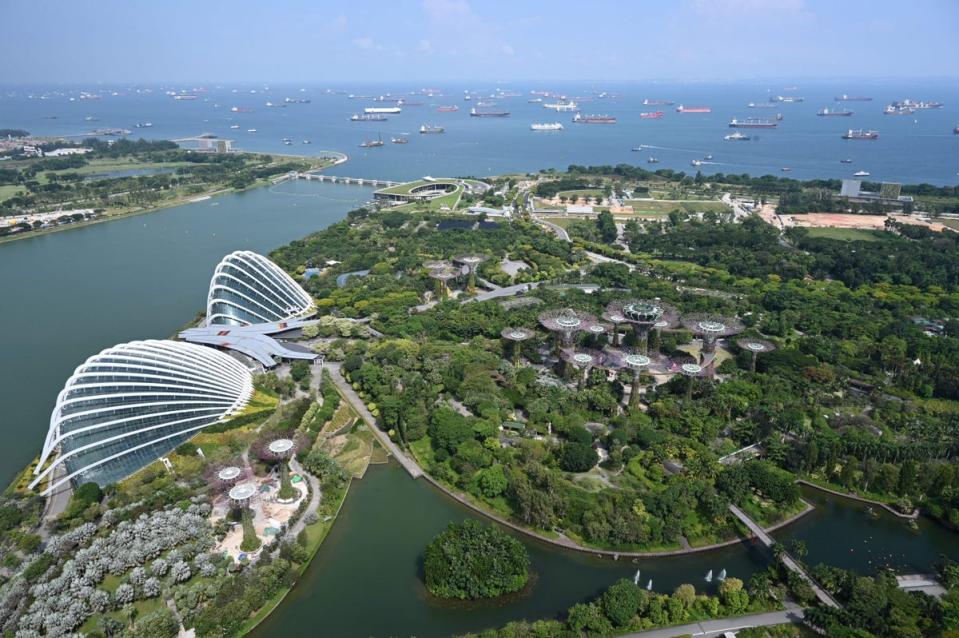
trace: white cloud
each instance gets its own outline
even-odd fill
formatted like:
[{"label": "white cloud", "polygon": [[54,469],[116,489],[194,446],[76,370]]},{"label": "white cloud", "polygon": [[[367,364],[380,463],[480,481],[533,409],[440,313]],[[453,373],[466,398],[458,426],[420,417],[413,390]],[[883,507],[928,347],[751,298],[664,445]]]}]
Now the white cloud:
[{"label": "white cloud", "polygon": [[502,53],[508,56],[513,56],[515,52],[513,48],[513,47],[508,44],[502,44],[501,49]]},{"label": "white cloud", "polygon": [[467,0],[423,0],[422,4],[422,8],[429,18],[438,21],[447,21],[452,19],[456,20],[473,17],[472,11]]},{"label": "white cloud", "polygon": [[368,36],[360,37],[352,39],[353,45],[361,49],[370,50],[378,47],[374,39]]},{"label": "white cloud", "polygon": [[421,53],[428,54],[433,54],[434,50],[430,42],[425,39],[421,39],[418,43],[416,47],[416,51]]},{"label": "white cloud", "polygon": [[348,19],[344,14],[340,14],[329,23],[330,28],[336,31],[345,31],[348,25]]}]

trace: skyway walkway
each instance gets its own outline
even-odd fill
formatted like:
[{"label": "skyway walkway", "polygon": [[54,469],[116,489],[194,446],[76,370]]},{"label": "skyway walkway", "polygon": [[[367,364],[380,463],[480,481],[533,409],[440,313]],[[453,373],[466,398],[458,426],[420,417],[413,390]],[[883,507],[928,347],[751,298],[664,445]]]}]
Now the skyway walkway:
[{"label": "skyway walkway", "polygon": [[[781,558],[784,565],[797,574],[810,585],[819,601],[828,607],[839,608],[839,604],[813,580],[797,562],[785,552]],[[770,548],[777,543],[756,523],[744,512],[734,504],[729,504],[729,511],[748,527],[751,533],[765,545]]]}]

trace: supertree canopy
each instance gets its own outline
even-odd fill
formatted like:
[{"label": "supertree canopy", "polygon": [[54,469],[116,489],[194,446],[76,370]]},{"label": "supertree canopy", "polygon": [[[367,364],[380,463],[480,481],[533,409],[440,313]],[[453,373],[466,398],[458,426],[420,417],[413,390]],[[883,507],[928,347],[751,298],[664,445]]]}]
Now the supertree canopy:
[{"label": "supertree canopy", "polygon": [[655,326],[657,322],[664,321],[668,324],[676,321],[678,313],[674,306],[657,299],[638,299],[636,300],[614,301],[607,305],[605,313],[611,316],[622,317],[622,321],[632,324],[641,348],[645,352],[647,348],[647,338],[649,330]]},{"label": "supertree canopy", "polygon": [[531,330],[521,327],[506,327],[501,332],[502,338],[512,342],[514,364],[519,362],[521,346],[521,342],[525,341],[533,337],[536,334]]},{"label": "supertree canopy", "polygon": [[462,264],[467,268],[468,274],[468,289],[471,291],[475,289],[476,271],[479,264],[487,260],[489,256],[481,254],[468,254],[463,256],[454,257],[454,262],[457,263]]},{"label": "supertree canopy", "polygon": [[571,343],[574,334],[583,331],[589,331],[591,327],[599,323],[597,319],[591,314],[570,309],[555,309],[544,312],[539,315],[539,322],[546,329],[560,335],[563,343],[567,344]]},{"label": "supertree canopy", "polygon": [[632,370],[633,374],[629,404],[632,408],[638,404],[643,372],[663,372],[665,359],[660,356],[650,356],[644,353],[615,350],[609,350],[605,352],[609,362],[609,367]]},{"label": "supertree canopy", "polygon": [[751,337],[742,337],[735,342],[738,346],[751,354],[750,367],[751,371],[755,373],[757,356],[761,353],[770,352],[776,349],[776,345],[769,341],[762,339]]},{"label": "supertree canopy", "polygon": [[561,351],[561,355],[564,361],[576,368],[582,371],[582,373],[579,383],[580,388],[584,386],[590,370],[594,367],[604,366],[605,356],[602,351],[578,348],[576,349],[568,348]]},{"label": "supertree canopy", "polygon": [[737,318],[707,314],[693,314],[682,317],[682,325],[688,329],[694,334],[701,337],[703,341],[703,352],[707,354],[714,352],[717,339],[737,334],[744,330],[744,326]]},{"label": "supertree canopy", "polygon": [[686,396],[687,400],[692,398],[692,393],[696,378],[707,376],[711,375],[711,370],[708,366],[704,366],[693,360],[677,362],[679,366],[679,372],[689,378],[686,389]]},{"label": "supertree canopy", "polygon": [[448,291],[448,281],[461,275],[461,271],[450,265],[440,266],[429,271],[429,276],[437,281],[437,296],[445,297]]}]

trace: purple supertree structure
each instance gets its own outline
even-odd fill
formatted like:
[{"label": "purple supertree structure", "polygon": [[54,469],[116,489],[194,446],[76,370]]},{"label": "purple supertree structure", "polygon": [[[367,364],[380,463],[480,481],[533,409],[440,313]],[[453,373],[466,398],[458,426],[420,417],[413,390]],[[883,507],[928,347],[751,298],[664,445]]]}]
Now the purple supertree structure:
[{"label": "purple supertree structure", "polygon": [[692,398],[693,387],[697,378],[708,376],[712,373],[708,366],[704,366],[691,359],[690,360],[678,361],[678,372],[689,378],[689,381],[686,388],[686,399],[689,400]]},{"label": "purple supertree structure", "polygon": [[429,271],[429,276],[435,280],[437,288],[436,292],[437,298],[442,299],[448,295],[448,282],[453,279],[461,275],[461,271],[453,266],[441,266]]},{"label": "purple supertree structure", "polygon": [[715,352],[716,341],[720,338],[738,334],[744,330],[744,326],[737,318],[708,314],[693,314],[682,317],[682,325],[688,329],[694,334],[702,338],[704,355],[709,355]]},{"label": "purple supertree structure", "polygon": [[611,311],[607,308],[602,314],[602,318],[612,324],[612,345],[618,348],[620,339],[619,332],[619,328],[620,324],[625,323],[626,319],[620,311]]},{"label": "purple supertree structure", "polygon": [[227,490],[235,484],[248,480],[249,474],[243,464],[242,459],[235,459],[228,462],[212,463],[208,464],[204,470],[204,478],[211,487],[218,492],[222,492]]},{"label": "purple supertree structure", "polygon": [[591,327],[599,323],[595,317],[591,314],[571,309],[555,309],[541,313],[538,318],[541,325],[546,329],[558,335],[560,342],[563,346],[570,346],[576,333],[583,331],[589,331]]},{"label": "purple supertree structure", "polygon": [[644,353],[648,351],[648,333],[658,322],[663,321],[670,323],[675,321],[678,314],[673,306],[658,299],[636,299],[638,300],[615,301],[607,305],[606,313],[622,316],[626,322],[632,324],[636,335],[638,346]]},{"label": "purple supertree structure", "polygon": [[472,292],[475,288],[476,275],[476,271],[480,263],[484,262],[488,259],[488,255],[478,254],[469,254],[452,258],[455,263],[459,263],[466,267],[468,272],[468,291]]},{"label": "purple supertree structure", "polygon": [[604,365],[604,352],[596,350],[579,348],[566,348],[561,351],[561,356],[568,364],[581,371],[581,375],[578,381],[577,385],[580,390],[585,387],[590,371],[593,367],[598,367]]},{"label": "purple supertree structure", "polygon": [[629,400],[629,407],[638,406],[640,390],[642,386],[642,376],[644,372],[655,373],[664,373],[668,371],[669,361],[659,355],[650,355],[635,351],[608,350],[606,353],[609,367],[632,370],[633,375]]},{"label": "purple supertree structure", "polygon": [[535,334],[533,331],[522,327],[506,327],[501,332],[501,337],[506,340],[512,342],[513,358],[514,365],[518,365],[520,360],[521,346],[522,342],[532,338]]},{"label": "purple supertree structure", "polygon": [[751,337],[742,337],[736,340],[736,344],[741,348],[751,354],[750,365],[750,371],[755,373],[757,357],[761,353],[770,352],[776,349],[776,345],[769,341],[762,339]]}]

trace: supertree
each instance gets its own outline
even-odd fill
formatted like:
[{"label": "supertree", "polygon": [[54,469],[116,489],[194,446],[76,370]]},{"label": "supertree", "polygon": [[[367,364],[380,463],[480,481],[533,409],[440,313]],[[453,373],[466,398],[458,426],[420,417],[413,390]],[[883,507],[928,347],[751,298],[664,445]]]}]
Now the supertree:
[{"label": "supertree", "polygon": [[207,483],[216,491],[221,492],[227,490],[234,485],[248,480],[248,474],[243,465],[242,459],[235,459],[228,462],[214,463],[208,464],[204,470],[203,475]]},{"label": "supertree", "polygon": [[750,365],[750,371],[755,373],[757,357],[761,353],[770,352],[776,349],[776,345],[769,341],[762,339],[750,337],[742,337],[735,342],[739,347],[751,354]]},{"label": "supertree", "polygon": [[668,372],[669,361],[660,355],[618,350],[606,350],[608,368],[630,369],[633,374],[629,404],[631,408],[638,404],[639,391],[642,385],[642,376],[644,372],[655,373],[663,373]]},{"label": "supertree", "polygon": [[555,309],[542,312],[538,318],[540,323],[543,327],[559,336],[560,343],[564,346],[572,345],[573,337],[577,332],[586,331],[598,323],[597,319],[591,314],[571,309]]},{"label": "supertree", "polygon": [[589,375],[590,370],[594,367],[602,366],[604,363],[604,352],[590,349],[579,349],[566,348],[561,351],[562,359],[577,369],[583,371],[577,383],[578,388],[582,389],[585,385]]},{"label": "supertree", "polygon": [[521,350],[521,343],[533,337],[534,331],[521,327],[506,327],[501,332],[502,339],[512,342],[512,352],[514,365],[519,365]]},{"label": "supertree", "polygon": [[682,317],[682,324],[694,334],[702,338],[704,356],[714,352],[717,339],[737,334],[744,330],[744,326],[737,318],[708,314],[694,314]]},{"label": "supertree", "polygon": [[638,346],[644,353],[648,351],[648,333],[659,321],[674,322],[678,314],[674,306],[657,299],[637,299],[639,300],[614,301],[607,305],[606,312],[624,317],[625,322],[632,324],[634,329]]},{"label": "supertree", "polygon": [[478,254],[469,254],[456,257],[452,261],[464,265],[468,271],[468,292],[473,292],[475,289],[476,275],[476,271],[480,263],[484,262],[488,259],[488,255]]},{"label": "supertree", "polygon": [[449,268],[453,267],[453,263],[449,260],[428,260],[423,262],[423,267],[429,270],[434,270],[442,268]]},{"label": "supertree", "polygon": [[436,281],[436,294],[438,299],[444,299],[448,294],[448,281],[460,276],[461,272],[457,269],[451,266],[442,266],[429,271],[429,276]]},{"label": "supertree", "polygon": [[602,315],[603,319],[611,323],[613,328],[612,333],[612,344],[615,348],[619,346],[619,326],[627,320],[619,310],[611,311],[607,308]]},{"label": "supertree", "polygon": [[711,370],[706,366],[704,366],[692,360],[679,362],[679,372],[689,378],[686,388],[686,399],[689,400],[692,398],[693,388],[696,378],[709,376]]},{"label": "supertree", "polygon": [[600,322],[596,322],[588,326],[584,332],[589,336],[589,346],[594,347],[601,348],[605,347],[608,342],[608,338],[605,336],[611,331],[611,326]]}]

